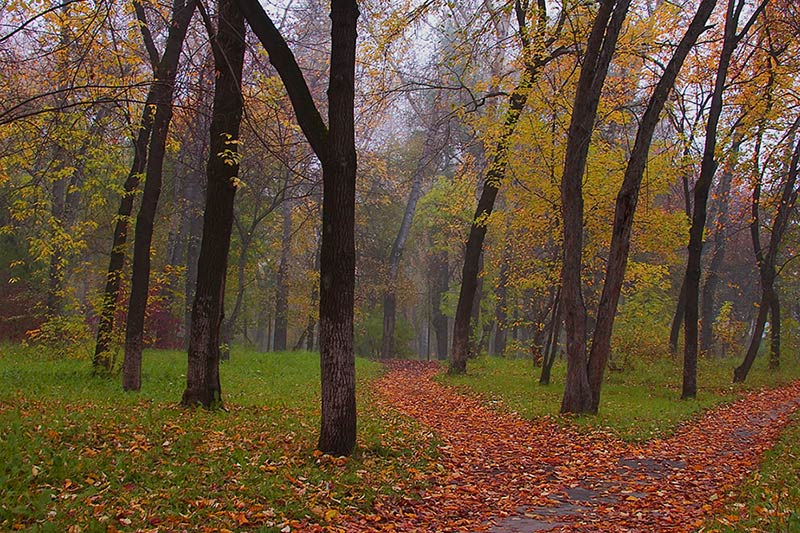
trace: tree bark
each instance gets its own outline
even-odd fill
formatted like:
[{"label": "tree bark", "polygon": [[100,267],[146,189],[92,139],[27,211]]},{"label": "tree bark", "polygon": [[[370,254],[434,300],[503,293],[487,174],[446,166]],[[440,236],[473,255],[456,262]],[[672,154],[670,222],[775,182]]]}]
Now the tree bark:
[{"label": "tree bark", "polygon": [[470,340],[470,325],[480,270],[480,259],[487,229],[488,217],[491,215],[500,185],[504,178],[508,160],[511,138],[527,100],[530,87],[530,80],[527,74],[523,74],[523,78],[509,99],[509,106],[505,115],[502,131],[495,147],[495,151],[484,181],[481,195],[479,199],[465,248],[461,287],[454,322],[452,346],[449,373],[462,374],[466,372],[466,363],[469,356]]},{"label": "tree bark", "polygon": [[642,181],[647,162],[650,145],[664,105],[685,60],[697,39],[706,29],[706,23],[715,5],[717,0],[702,0],[693,20],[674,52],[651,96],[638,128],[634,146],[629,157],[622,185],[617,196],[611,241],[606,269],[605,280],[598,308],[589,357],[588,378],[592,396],[591,411],[598,412],[603,376],[610,356],[612,331],[629,255],[632,227]]},{"label": "tree bark", "polygon": [[583,207],[582,184],[590,142],[602,90],[622,24],[627,14],[630,0],[602,0],[595,18],[584,55],[569,128],[564,167],[561,183],[562,217],[563,223],[563,252],[561,294],[566,329],[567,367],[566,384],[561,406],[561,413],[581,413],[594,412],[592,397],[587,371],[587,313],[582,293],[581,282],[583,239]]},{"label": "tree bark", "polygon": [[355,265],[354,220],[356,167],[357,163],[354,139],[354,83],[356,36],[356,22],[360,12],[354,0],[332,0],[330,16],[332,20],[330,82],[328,90],[330,131],[328,157],[323,160],[323,180],[324,186],[320,286],[320,334],[322,389],[322,412],[321,429],[318,447],[321,451],[334,455],[351,455],[355,444],[356,430],[355,376],[353,344],[354,269]]},{"label": "tree bark", "polygon": [[[134,158],[128,175],[124,184],[124,190],[117,214],[99,323],[93,364],[95,371],[102,370],[109,371],[112,363],[109,353],[112,337],[122,272],[125,259],[129,219],[132,212],[135,196],[142,174],[146,170],[148,158],[147,152],[148,142],[152,147],[151,134],[154,128],[166,130],[169,125],[162,122],[170,120],[168,115],[153,112],[153,107],[159,105],[171,105],[175,79],[179,60],[189,22],[194,10],[194,1],[184,6],[175,5],[163,55],[154,72],[154,81],[150,88],[141,117],[139,129],[134,142]],[[129,361],[129,380],[127,390],[138,390],[140,385],[141,352],[139,352],[138,367],[136,361]],[[146,42],[150,31],[145,31],[146,25],[142,24]]]},{"label": "tree bark", "polygon": [[244,17],[234,0],[218,0],[218,30],[212,41],[217,74],[210,130],[210,151],[207,169],[207,193],[195,297],[193,306],[188,355],[187,384],[181,403],[186,406],[200,404],[207,409],[220,404],[222,400],[219,376],[220,342],[220,328],[223,318],[225,281],[234,213],[234,199],[237,185],[236,181],[239,168],[238,143],[243,107],[241,84],[245,42]]}]

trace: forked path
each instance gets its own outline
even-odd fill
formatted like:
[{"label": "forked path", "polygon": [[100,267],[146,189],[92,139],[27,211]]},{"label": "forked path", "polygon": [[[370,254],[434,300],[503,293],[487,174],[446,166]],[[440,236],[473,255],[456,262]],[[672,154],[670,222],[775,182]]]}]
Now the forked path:
[{"label": "forked path", "polygon": [[347,531],[449,532],[480,531],[515,533],[538,531],[620,531],[665,532],[692,531],[724,503],[728,493],[756,466],[764,451],[772,446],[791,415],[800,405],[800,381],[778,389],[751,393],[730,404],[713,410],[681,428],[671,437],[634,447],[605,432],[578,432],[545,419],[532,422],[485,406],[479,399],[463,395],[432,380],[439,367],[425,363],[395,362],[376,386],[384,402],[433,430],[442,442],[440,463],[420,494],[376,503],[375,514],[343,524]]}]

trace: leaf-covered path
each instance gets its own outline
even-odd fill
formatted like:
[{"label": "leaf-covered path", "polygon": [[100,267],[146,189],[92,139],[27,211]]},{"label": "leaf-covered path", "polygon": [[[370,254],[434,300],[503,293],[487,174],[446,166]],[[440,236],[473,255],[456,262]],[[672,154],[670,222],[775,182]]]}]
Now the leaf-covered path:
[{"label": "leaf-covered path", "polygon": [[377,503],[374,514],[354,519],[344,526],[346,530],[418,532],[481,531],[508,533],[539,531],[692,531],[722,505],[729,492],[755,467],[764,451],[772,446],[791,415],[800,405],[800,381],[779,389],[751,393],[733,403],[710,411],[690,424],[683,425],[672,437],[634,447],[605,432],[579,432],[546,419],[529,422],[516,416],[486,407],[476,398],[460,394],[431,380],[439,367],[425,363],[395,362],[376,386],[384,402],[433,430],[442,443],[440,462],[426,480],[428,486],[419,493]]}]

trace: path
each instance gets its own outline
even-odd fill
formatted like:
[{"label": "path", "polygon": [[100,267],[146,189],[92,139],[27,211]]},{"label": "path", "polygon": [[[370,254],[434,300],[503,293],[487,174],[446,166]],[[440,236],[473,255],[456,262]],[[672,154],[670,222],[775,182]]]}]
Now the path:
[{"label": "path", "polygon": [[376,532],[381,531],[445,533],[454,531],[505,533],[524,533],[536,531],[625,532],[669,532],[692,531],[722,505],[728,492],[755,468],[763,452],[772,446],[794,410],[800,406],[800,381],[780,389],[750,393],[736,402],[711,411],[698,420],[679,429],[671,438],[652,441],[637,448],[603,432],[580,433],[545,419],[533,422],[486,407],[478,399],[462,395],[431,380],[439,366],[423,363],[397,361],[375,386],[385,402],[434,431],[442,441],[439,473],[430,476],[428,486],[419,495],[376,503],[375,514],[343,524],[346,531]]}]

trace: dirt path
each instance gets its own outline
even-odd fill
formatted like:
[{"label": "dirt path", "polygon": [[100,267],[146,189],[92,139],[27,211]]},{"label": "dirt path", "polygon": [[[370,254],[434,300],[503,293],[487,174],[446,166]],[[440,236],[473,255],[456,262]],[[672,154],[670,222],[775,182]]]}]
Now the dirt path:
[{"label": "dirt path", "polygon": [[621,531],[663,532],[691,531],[722,504],[728,492],[752,470],[765,450],[772,446],[793,411],[800,407],[800,381],[780,389],[752,393],[734,403],[711,411],[698,420],[679,429],[673,437],[634,447],[602,431],[588,434],[562,428],[547,419],[532,422],[485,407],[478,399],[462,395],[431,380],[438,367],[426,363],[396,362],[375,387],[388,404],[433,430],[442,441],[439,471],[428,478],[429,486],[419,495],[376,503],[375,515],[354,519],[344,526],[346,531],[451,532],[459,531],[505,533],[544,531]]}]

